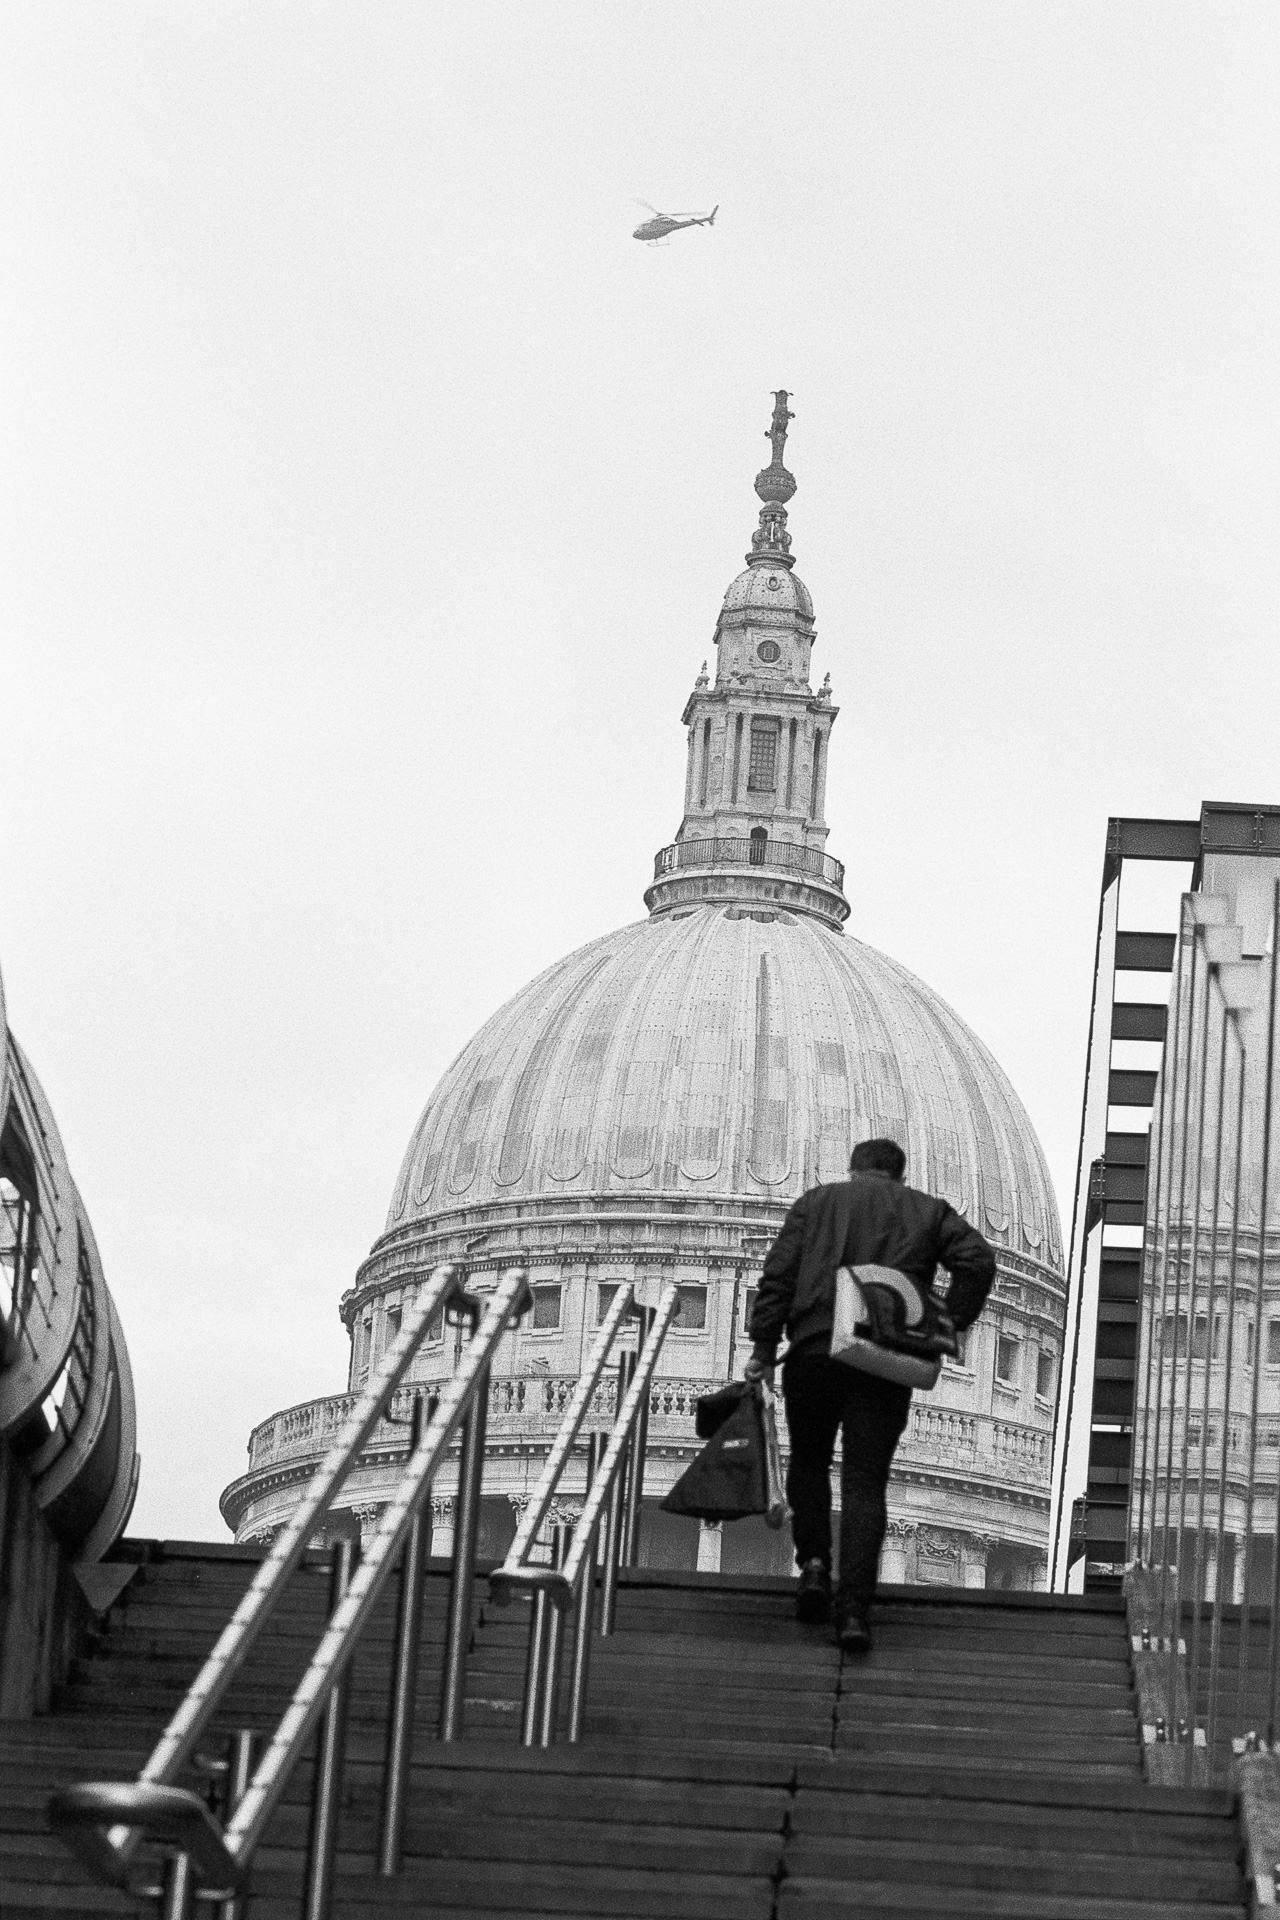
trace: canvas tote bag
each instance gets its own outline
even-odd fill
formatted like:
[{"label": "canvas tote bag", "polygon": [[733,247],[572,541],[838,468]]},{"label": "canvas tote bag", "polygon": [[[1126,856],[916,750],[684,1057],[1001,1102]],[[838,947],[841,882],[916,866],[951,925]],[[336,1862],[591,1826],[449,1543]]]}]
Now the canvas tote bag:
[{"label": "canvas tote bag", "polygon": [[780,1527],[786,1516],[773,1392],[761,1382],[737,1382],[698,1404],[698,1431],[715,1422],[707,1442],[661,1503],[663,1510],[715,1522],[763,1514],[769,1526]]},{"label": "canvas tote bag", "polygon": [[915,1388],[930,1389],[937,1383],[943,1355],[957,1355],[959,1344],[936,1299],[902,1271],[874,1263],[837,1269],[830,1357],[859,1370]]}]

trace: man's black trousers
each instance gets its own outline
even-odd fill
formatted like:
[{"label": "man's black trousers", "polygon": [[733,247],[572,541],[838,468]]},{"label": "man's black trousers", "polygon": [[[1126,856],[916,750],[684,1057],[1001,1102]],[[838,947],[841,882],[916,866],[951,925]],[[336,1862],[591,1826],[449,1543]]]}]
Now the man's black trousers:
[{"label": "man's black trousers", "polygon": [[825,1355],[798,1354],[783,1361],[782,1382],[790,1440],[787,1486],[797,1563],[819,1559],[830,1569],[832,1550],[830,1472],[837,1432],[842,1432],[840,1560],[836,1603],[866,1607],[873,1597],[887,1516],[885,1490],[893,1455],[908,1418],[911,1388],[858,1371]]}]

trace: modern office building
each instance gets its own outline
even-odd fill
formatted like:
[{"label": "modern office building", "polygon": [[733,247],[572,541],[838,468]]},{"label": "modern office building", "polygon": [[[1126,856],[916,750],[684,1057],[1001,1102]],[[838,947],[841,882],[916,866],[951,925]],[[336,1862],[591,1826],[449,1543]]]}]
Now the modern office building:
[{"label": "modern office building", "polygon": [[[1173,1368],[1168,1403],[1185,1398],[1187,1368],[1203,1386],[1206,1340],[1213,1343],[1208,1365],[1225,1364],[1228,1210],[1200,1118],[1217,1082],[1217,1060],[1209,1063],[1201,1086],[1200,1028],[1228,1007],[1247,1045],[1259,960],[1270,948],[1273,887],[1280,874],[1280,808],[1206,802],[1195,820],[1112,819],[1104,858],[1079,1156],[1070,1245],[1068,1336],[1054,1473],[1051,1569],[1057,1590],[1117,1586],[1133,1547],[1131,1492],[1144,1441],[1134,1417],[1153,1383],[1144,1376],[1153,1325],[1157,1334],[1152,1365]],[[1177,1346],[1171,1318],[1168,1343],[1161,1347],[1163,1316],[1151,1314],[1153,1277],[1179,1261],[1205,1284],[1199,1320]],[[1170,873],[1162,925],[1136,924],[1126,905],[1126,884],[1157,865]],[[1252,1081],[1243,1116],[1245,1158],[1256,1148],[1264,1100]],[[1255,1321],[1251,1278],[1241,1269],[1239,1298],[1251,1338]],[[1258,1226],[1245,1209],[1242,1247],[1256,1260]],[[1275,1375],[1268,1376],[1266,1412],[1280,1411]],[[1162,1151],[1149,1154],[1153,1111]],[[1244,1460],[1243,1439],[1233,1428],[1229,1445]],[[1242,1369],[1248,1342],[1235,1342],[1235,1364]],[[1260,1049],[1253,1046],[1251,1074],[1260,1074]],[[1237,1410],[1251,1398],[1237,1381]],[[1139,884],[1133,890],[1144,903],[1152,890]],[[1210,1157],[1195,1180],[1201,1150]],[[1142,1345],[1145,1296],[1148,1346]],[[1280,1317],[1275,1352],[1280,1364]]]}]

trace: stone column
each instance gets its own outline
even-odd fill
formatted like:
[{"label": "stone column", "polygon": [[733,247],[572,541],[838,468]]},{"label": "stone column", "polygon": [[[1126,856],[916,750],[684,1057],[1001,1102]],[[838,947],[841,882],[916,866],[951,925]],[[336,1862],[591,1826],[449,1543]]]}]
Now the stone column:
[{"label": "stone column", "polygon": [[878,1581],[882,1584],[903,1584],[907,1578],[908,1543],[916,1531],[915,1524],[906,1520],[890,1518],[881,1552]]},{"label": "stone column", "polygon": [[554,1529],[559,1526],[566,1528],[566,1549],[581,1516],[583,1502],[576,1500],[557,1499],[552,1501],[542,1531],[544,1538],[547,1563],[553,1559]]},{"label": "stone column", "polygon": [[715,1572],[721,1570],[722,1526],[720,1522],[701,1520],[699,1524],[696,1567],[698,1571]]},{"label": "stone column", "polygon": [[455,1504],[452,1496],[433,1496],[431,1501],[432,1521],[431,1552],[433,1556],[448,1556],[452,1553],[454,1541],[454,1522]]},{"label": "stone column", "polygon": [[960,1541],[960,1554],[961,1586],[966,1589],[985,1589],[987,1577],[987,1558],[990,1542],[982,1536],[964,1535]]},{"label": "stone column", "polygon": [[1244,1592],[1245,1562],[1244,1542],[1238,1533],[1236,1539],[1236,1550],[1232,1570],[1232,1603],[1238,1605],[1243,1604]]},{"label": "stone column", "polygon": [[359,1524],[361,1544],[371,1540],[374,1533],[380,1516],[384,1509],[384,1503],[369,1503],[354,1507],[352,1510]]}]

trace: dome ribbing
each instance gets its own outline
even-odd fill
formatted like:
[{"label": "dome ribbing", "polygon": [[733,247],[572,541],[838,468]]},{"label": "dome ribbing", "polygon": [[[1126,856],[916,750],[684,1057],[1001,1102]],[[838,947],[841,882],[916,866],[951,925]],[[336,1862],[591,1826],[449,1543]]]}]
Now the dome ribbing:
[{"label": "dome ribbing", "polygon": [[884,954],[800,916],[751,912],[729,906],[651,919],[593,941],[543,973],[489,1020],[447,1071],[424,1111],[405,1157],[387,1221],[388,1232],[447,1212],[522,1197],[624,1192],[789,1199],[810,1184],[843,1176],[854,1140],[884,1132],[902,1141],[913,1183],[942,1193],[994,1240],[1051,1267],[1059,1260],[1058,1221],[1051,1185],[1026,1112],[988,1050],[938,995]]}]

